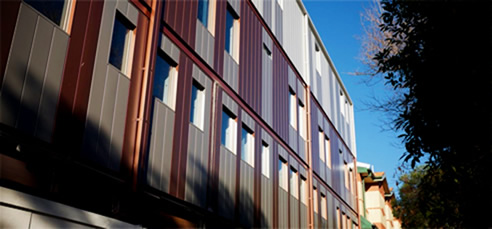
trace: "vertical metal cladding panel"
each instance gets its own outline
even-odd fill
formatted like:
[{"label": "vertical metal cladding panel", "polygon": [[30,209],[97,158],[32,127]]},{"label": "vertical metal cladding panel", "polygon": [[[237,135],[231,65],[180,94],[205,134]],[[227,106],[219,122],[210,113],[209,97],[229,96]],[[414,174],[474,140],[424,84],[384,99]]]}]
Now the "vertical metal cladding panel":
[{"label": "vertical metal cladding panel", "polygon": [[[297,181],[298,185],[300,182],[300,178],[298,168],[299,167],[297,163],[293,157],[289,155],[290,159],[289,158],[290,163],[289,170],[289,193],[290,191],[289,200],[289,213],[290,227],[293,228],[298,228],[299,226],[299,215],[300,217],[299,208],[299,186],[292,186],[291,183],[291,179],[293,179],[292,173],[291,172],[293,168],[297,171]],[[297,198],[293,195],[294,191],[294,189],[298,189],[297,190],[298,197]]]},{"label": "vertical metal cladding panel", "polygon": [[239,84],[238,80],[239,74],[238,75],[239,68],[238,63],[237,65],[236,60],[232,59],[234,58],[228,54],[226,50],[223,50],[224,55],[224,62],[223,67],[224,65],[223,72],[223,78],[230,87],[237,93],[239,92],[238,90]]},{"label": "vertical metal cladding panel", "polygon": [[201,58],[205,60],[205,61],[209,66],[213,66],[214,52],[214,45],[215,43],[214,38],[210,32],[208,30],[201,22],[197,20],[196,25],[195,51],[198,53]]},{"label": "vertical metal cladding panel", "polygon": [[151,137],[149,149],[147,173],[147,184],[155,188],[164,192],[169,193],[169,184],[171,167],[172,157],[173,131],[174,127],[175,113],[166,105],[156,98],[154,98],[154,107],[151,133]]},{"label": "vertical metal cladding panel", "polygon": [[[241,158],[240,163],[240,169],[239,192],[239,219],[242,226],[248,228],[253,226],[254,202],[254,174],[255,168],[251,166],[245,161],[244,162]],[[243,110],[241,112],[241,126],[246,125],[248,129],[255,130],[255,123],[253,119]],[[256,138],[255,141],[260,141],[260,138]],[[241,143],[241,151],[243,146]],[[257,152],[252,152],[255,154]]]},{"label": "vertical metal cladding panel", "polygon": [[273,119],[274,120],[273,127],[274,129],[284,141],[288,142],[289,130],[288,108],[288,92],[288,80],[287,65],[286,61],[281,53],[278,48],[274,45],[272,50],[273,56],[273,97],[273,108],[274,106]]},{"label": "vertical metal cladding panel", "polygon": [[[297,84],[296,77],[290,65],[287,69],[287,75],[289,88],[296,94],[296,98],[295,103],[296,101],[295,111],[297,120],[296,121],[296,125],[294,128],[290,123],[290,119],[288,124],[289,128],[289,146],[293,149],[296,154],[298,154],[298,142],[297,142],[299,137],[298,132],[298,123],[299,119],[298,110]],[[288,109],[287,115],[291,115],[289,114],[290,106],[290,100],[288,103],[289,108]]]},{"label": "vertical metal cladding panel", "polygon": [[262,0],[263,8],[263,15],[262,13],[263,18],[265,21],[267,26],[271,29],[272,29],[272,15],[273,11],[272,10],[273,0],[264,0],[263,2]]},{"label": "vertical metal cladding panel", "polygon": [[[299,175],[300,180],[299,185],[300,192],[299,193],[300,198],[299,211],[299,218],[300,216],[299,227],[302,228],[308,228],[309,224],[309,218],[308,209],[309,198],[308,200],[309,194],[309,186],[307,176],[308,178],[308,172],[305,167],[304,168],[301,164],[299,167]],[[302,181],[303,179],[305,183],[304,190],[305,197],[303,196],[301,195]],[[303,200],[305,198],[305,203]]]},{"label": "vertical metal cladding panel", "polygon": [[305,68],[304,53],[304,47],[305,39],[304,29],[305,23],[304,16],[299,5],[297,1],[283,1],[283,16],[282,20],[284,25],[288,26],[288,28],[284,29],[282,34],[283,40],[283,45],[284,49],[295,67],[301,75],[300,75],[307,83],[307,79],[305,75]]},{"label": "vertical metal cladding panel", "polygon": [[261,87],[262,55],[262,27],[247,1],[241,1],[241,8],[240,47],[239,70],[239,93],[244,100],[258,113],[261,114],[260,110],[261,94]]},{"label": "vertical metal cladding panel", "polygon": [[[270,164],[269,165],[269,172],[268,170],[269,177],[261,175],[261,196],[260,200],[261,204],[261,215],[260,213],[261,221],[261,228],[269,228],[273,227],[273,175],[275,167],[277,161],[275,160],[274,153],[274,143],[272,139],[267,132],[262,129],[261,135],[264,142],[268,144],[270,150],[269,159]],[[263,165],[263,163],[260,164]]]},{"label": "vertical metal cladding panel", "polygon": [[17,21],[17,18],[19,14],[19,10],[21,1],[5,1],[1,3],[2,5],[0,8],[0,28],[2,28],[2,32],[0,35],[0,88],[1,88],[3,81],[6,66],[12,42],[13,42],[13,37]]},{"label": "vertical metal cladding panel", "polygon": [[332,163],[331,168],[327,167],[326,168],[326,174],[325,181],[331,188],[332,186],[333,181],[332,179],[333,163],[333,154],[337,153],[337,150],[333,148],[333,141],[330,136],[331,129],[333,129],[331,125],[329,123],[327,118],[323,116],[322,121],[323,128],[325,133],[328,137],[330,140],[330,146],[329,146],[331,150],[331,158],[330,158]]},{"label": "vertical metal cladding panel", "polygon": [[334,197],[331,192],[327,192],[327,213],[328,223],[327,227],[329,228],[333,228],[336,227],[335,217],[334,216],[336,213],[336,209],[334,206]]},{"label": "vertical metal cladding panel", "polygon": [[203,122],[203,130],[191,123],[189,123],[188,146],[186,177],[185,200],[201,207],[205,208],[206,204],[208,175],[208,171],[210,132],[210,120],[212,100],[212,81],[200,70],[194,64],[193,69],[193,78],[205,88],[205,98],[203,114],[204,115]]},{"label": "vertical metal cladding panel", "polygon": [[[235,212],[235,204],[236,182],[236,170],[237,154],[230,151],[224,146],[220,145],[219,173],[218,192],[218,209],[219,215],[229,219],[233,219]],[[239,111],[238,105],[224,92],[222,94],[222,105],[224,106],[235,115],[237,116]],[[240,126],[238,122],[237,127],[238,131],[240,130]],[[236,132],[236,136],[237,134],[240,132]]]},{"label": "vertical metal cladding panel", "polygon": [[261,113],[262,117],[269,126],[273,128],[273,100],[272,102],[273,94],[273,83],[272,56],[271,52],[272,48],[272,42],[271,38],[265,30],[266,29],[262,29],[262,35],[263,45],[267,47],[270,52],[269,56],[265,50],[262,51],[262,69],[261,78],[262,76],[261,85],[261,90],[262,88],[261,95],[262,99],[261,100]]},{"label": "vertical metal cladding panel", "polygon": [[109,51],[116,11],[122,13],[133,25],[137,25],[137,19],[134,15],[138,10],[132,5],[125,1],[126,4],[109,1],[104,3],[103,11],[96,55],[96,62],[93,72],[93,79],[91,87],[82,150],[83,157],[93,161],[114,170],[119,170],[121,160],[123,136],[126,116],[121,114],[126,114],[130,82],[130,79],[109,63]]},{"label": "vertical metal cladding panel", "polygon": [[[313,214],[313,222],[314,228],[319,228],[320,214],[320,201],[319,187],[317,179],[314,177],[312,178],[313,186],[313,190],[316,188],[316,193],[313,192],[313,210],[312,208]],[[314,207],[316,206],[318,207],[315,212],[315,210]],[[317,200],[316,203],[314,201]],[[316,194],[316,197],[314,195]]]},{"label": "vertical metal cladding panel", "polygon": [[214,60],[213,67],[220,77],[224,77],[224,58],[225,52],[224,54],[225,46],[225,25],[226,17],[227,1],[216,1],[216,17],[214,45]]},{"label": "vertical metal cladding panel", "polygon": [[164,7],[164,22],[170,26],[190,47],[195,47],[195,37],[197,18],[197,13],[198,1],[166,1]]},{"label": "vertical metal cladding panel", "polygon": [[307,162],[307,139],[305,139],[301,136],[301,132],[299,131],[302,131],[300,127],[301,126],[301,122],[303,122],[304,129],[304,137],[308,138],[307,137],[308,126],[307,119],[307,106],[306,95],[304,86],[301,81],[297,78],[297,91],[298,99],[303,102],[305,112],[301,113],[299,108],[299,112],[298,117],[299,122],[298,147],[298,154],[303,161]]},{"label": "vertical metal cladding panel", "polygon": [[[276,225],[280,228],[285,228],[289,227],[289,195],[288,191],[283,189],[279,184],[278,191],[278,225]],[[288,161],[288,154],[287,152],[282,146],[278,145],[278,152],[279,156],[283,158],[286,161]],[[287,164],[287,179],[288,179],[289,170],[290,170],[289,166]],[[287,180],[287,189],[289,185],[289,181]]]},{"label": "vertical metal cladding panel", "polygon": [[[326,201],[327,198],[326,197],[327,192],[325,188],[323,187],[321,183],[320,184],[320,190],[319,188],[320,196],[320,207],[327,204]],[[327,223],[328,223],[327,219],[326,219],[323,217],[321,217],[320,223],[320,227],[323,228],[329,228]],[[326,198],[321,198],[321,196],[323,196]],[[327,207],[328,209],[328,206]],[[321,211],[320,212],[321,214]]]},{"label": "vertical metal cladding panel", "polygon": [[310,97],[310,101],[307,101],[310,103],[311,111],[310,113],[311,117],[310,119],[311,123],[310,122],[311,128],[311,143],[312,141],[311,147],[312,169],[317,174],[319,174],[320,169],[319,168],[319,163],[320,159],[319,152],[319,140],[317,136],[318,136],[319,129],[318,124],[318,116],[319,112],[313,97]]},{"label": "vertical metal cladding panel", "polygon": [[283,11],[279,4],[279,2],[275,0],[274,3],[275,10],[274,17],[276,18],[274,18],[275,30],[274,32],[277,39],[282,46],[283,44]]},{"label": "vertical metal cladding panel", "polygon": [[68,43],[68,35],[56,25],[22,2],[19,11],[19,19],[16,25],[12,41],[12,45],[5,71],[0,91],[0,122],[17,128],[28,134],[33,135],[47,141],[51,141],[55,114],[62,74]]}]

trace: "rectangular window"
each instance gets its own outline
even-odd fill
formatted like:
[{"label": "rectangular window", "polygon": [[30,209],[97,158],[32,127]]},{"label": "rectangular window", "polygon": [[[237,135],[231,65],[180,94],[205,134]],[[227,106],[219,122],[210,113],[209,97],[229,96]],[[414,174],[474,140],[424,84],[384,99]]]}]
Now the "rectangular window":
[{"label": "rectangular window", "polygon": [[307,206],[308,204],[308,195],[307,197],[308,192],[307,187],[307,183],[306,178],[301,175],[301,177],[300,182],[301,180],[300,187],[300,195],[301,203],[302,203]]},{"label": "rectangular window", "polygon": [[314,212],[317,213],[318,213],[318,195],[317,188],[315,187],[313,187],[313,202]]},{"label": "rectangular window", "polygon": [[166,55],[160,50],[156,59],[154,80],[153,85],[153,96],[160,99],[161,101],[173,110],[175,109],[176,94],[177,80],[177,68],[176,64],[172,63]]},{"label": "rectangular window", "polygon": [[270,178],[270,153],[268,144],[264,142],[262,142],[262,162],[262,173],[265,177]]},{"label": "rectangular window", "polygon": [[344,101],[345,101],[343,92],[341,90],[340,92],[340,101],[339,99],[340,107],[340,111],[342,115],[342,118],[345,118],[345,110],[346,110]]},{"label": "rectangular window", "polygon": [[326,160],[326,164],[328,168],[331,168],[332,167],[331,162],[331,144],[329,139],[325,134],[324,142],[325,140],[325,144]]},{"label": "rectangular window", "polygon": [[269,49],[265,43],[263,43],[263,49],[265,53],[270,59],[272,58],[272,54],[270,49]]},{"label": "rectangular window", "polygon": [[238,61],[239,54],[238,56],[239,47],[239,18],[232,7],[228,4],[227,3],[226,21],[225,48],[228,53],[237,61]]},{"label": "rectangular window", "polygon": [[316,66],[315,67],[317,71],[317,72],[321,74],[321,52],[319,47],[318,44],[315,44],[315,62]]},{"label": "rectangular window", "polygon": [[349,189],[351,193],[354,191],[353,182],[353,173],[351,168],[349,168]]},{"label": "rectangular window", "polygon": [[348,168],[347,163],[348,162],[344,161],[344,170],[345,182],[345,186],[348,191],[349,188],[349,183]]},{"label": "rectangular window", "polygon": [[52,0],[48,1],[30,0],[24,0],[24,1],[50,20],[67,32],[69,31],[70,17],[72,13],[72,9],[74,6],[74,0]]},{"label": "rectangular window", "polygon": [[203,130],[204,115],[205,99],[205,88],[193,79],[192,89],[191,108],[190,118],[190,122],[192,123],[201,130]]},{"label": "rectangular window", "polygon": [[287,163],[285,162],[281,159],[279,159],[278,163],[279,181],[279,186],[287,192],[288,190],[288,178]]},{"label": "rectangular window", "polygon": [[222,114],[222,123],[221,140],[221,144],[225,146],[225,148],[226,148],[234,154],[236,154],[236,143],[237,125],[237,121],[235,116],[229,111],[224,107]]},{"label": "rectangular window", "polygon": [[110,48],[109,63],[118,69],[124,74],[130,77],[133,46],[133,30],[135,27],[121,14],[117,10],[114,24],[112,38],[112,40]]},{"label": "rectangular window", "polygon": [[345,229],[347,228],[346,221],[346,217],[345,213],[342,212],[342,228]]},{"label": "rectangular window", "polygon": [[327,205],[326,198],[323,194],[322,192],[321,197],[321,214],[322,216],[326,221],[327,217]]},{"label": "rectangular window", "polygon": [[298,175],[297,171],[293,168],[291,168],[290,173],[290,190],[291,194],[294,198],[299,199],[299,192],[298,187],[299,189],[298,182]]},{"label": "rectangular window", "polygon": [[339,207],[338,206],[336,209],[336,217],[337,229],[341,229],[340,216],[341,218],[340,211]]},{"label": "rectangular window", "polygon": [[242,144],[241,159],[246,162],[254,168],[254,132],[248,129],[245,124],[243,124],[242,133]]},{"label": "rectangular window", "polygon": [[289,116],[290,124],[293,128],[297,130],[297,121],[296,106],[297,108],[296,99],[296,95],[294,91],[289,87]]},{"label": "rectangular window", "polygon": [[306,112],[305,107],[302,101],[299,98],[299,133],[301,137],[305,140],[306,140]]},{"label": "rectangular window", "polygon": [[208,23],[209,7],[209,0],[198,0],[198,11],[197,16],[198,18],[205,27],[207,27]]},{"label": "rectangular window", "polygon": [[325,162],[325,160],[324,137],[325,136],[323,131],[319,126],[318,140],[319,138],[319,156],[321,161],[324,162]]}]

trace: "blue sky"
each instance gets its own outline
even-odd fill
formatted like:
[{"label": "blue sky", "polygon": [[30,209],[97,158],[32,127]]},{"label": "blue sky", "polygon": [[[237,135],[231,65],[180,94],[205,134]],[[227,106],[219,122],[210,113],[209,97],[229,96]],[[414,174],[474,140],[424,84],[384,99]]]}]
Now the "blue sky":
[{"label": "blue sky", "polygon": [[358,157],[358,161],[368,163],[374,165],[375,171],[385,171],[390,187],[396,188],[395,181],[398,179],[394,176],[398,166],[402,163],[399,159],[404,151],[404,148],[394,131],[382,131],[385,124],[384,113],[367,110],[367,102],[373,97],[383,97],[391,94],[391,90],[386,87],[382,81],[375,81],[369,86],[362,82],[367,77],[363,76],[356,76],[349,74],[357,70],[362,70],[364,67],[357,58],[360,52],[360,42],[356,37],[362,35],[362,31],[360,15],[364,7],[369,5],[370,1],[349,1],[305,0],[304,4],[311,18],[321,37],[326,48],[354,103],[356,140]]}]

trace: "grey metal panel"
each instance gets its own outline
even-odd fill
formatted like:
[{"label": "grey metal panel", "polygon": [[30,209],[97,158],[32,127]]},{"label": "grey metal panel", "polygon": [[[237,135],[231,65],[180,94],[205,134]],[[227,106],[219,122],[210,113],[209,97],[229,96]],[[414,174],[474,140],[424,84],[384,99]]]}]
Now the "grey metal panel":
[{"label": "grey metal panel", "polygon": [[39,100],[42,89],[50,48],[51,41],[53,30],[53,25],[46,21],[44,18],[38,17],[36,28],[31,50],[29,62],[27,67],[27,71],[20,100],[21,104],[17,121],[16,127],[26,133],[33,135],[34,131],[36,118],[39,105]]},{"label": "grey metal panel", "polygon": [[232,89],[236,92],[238,92],[238,64],[227,51],[224,50],[224,69],[223,73],[224,73],[223,77],[224,79]]},{"label": "grey metal panel", "polygon": [[[81,224],[59,218],[52,217],[33,213],[31,217],[30,222],[29,228],[85,228],[89,229],[94,227],[91,227]],[[88,222],[83,222],[86,223]]]},{"label": "grey metal panel", "polygon": [[308,209],[306,205],[301,201],[300,210],[300,228],[308,228],[309,225],[308,220]]},{"label": "grey metal panel", "polygon": [[273,145],[273,141],[272,138],[268,132],[263,129],[261,129],[261,136],[262,140],[266,142],[269,146],[272,146]]},{"label": "grey metal panel", "polygon": [[275,34],[277,38],[277,39],[282,46],[283,42],[283,13],[282,9],[278,3],[279,2],[275,0],[274,2],[275,8],[275,13],[274,17],[275,17],[274,21],[275,25]]},{"label": "grey metal panel", "polygon": [[189,125],[188,143],[187,164],[186,177],[185,200],[195,204],[204,208],[206,207],[207,186],[208,174],[209,149],[210,135],[208,134],[210,129],[210,122],[205,120],[210,120],[212,95],[212,82],[205,74],[194,65],[193,68],[193,78],[198,81],[201,85],[205,87],[205,96],[204,115],[203,130],[201,130],[191,123]]},{"label": "grey metal panel", "polygon": [[[303,102],[303,105],[306,106],[306,103],[305,90],[303,85],[299,79],[295,80],[297,81],[297,95],[299,100]],[[295,78],[295,75],[294,76]]]},{"label": "grey metal panel", "polygon": [[218,210],[220,215],[229,219],[233,219],[234,215],[235,194],[236,180],[236,156],[231,152],[224,147],[220,145],[220,152],[219,185],[218,191],[219,195],[218,200],[219,205]]},{"label": "grey metal panel", "polygon": [[209,66],[213,66],[214,48],[215,40],[214,42],[214,37],[210,33],[206,27],[204,27],[202,23],[198,20],[197,19],[196,27],[195,48],[197,52],[205,61]]},{"label": "grey metal panel", "polygon": [[179,63],[179,59],[180,51],[178,47],[171,41],[170,41],[168,37],[163,34],[161,34],[161,40],[160,49],[170,57],[175,63]]},{"label": "grey metal panel", "polygon": [[278,145],[278,152],[279,156],[283,158],[286,162],[288,159],[288,154],[287,152],[282,146]]},{"label": "grey metal panel", "polygon": [[[272,64],[273,60],[272,61],[273,56],[269,57],[264,50],[262,53],[262,102],[261,100],[262,109],[261,110],[263,119],[272,127],[273,119],[273,80],[272,76],[273,72]],[[268,47],[271,52],[272,50],[272,41],[270,37],[263,28],[263,43]]]},{"label": "grey metal panel", "polygon": [[304,58],[304,47],[305,39],[304,26],[306,25],[303,13],[297,1],[287,0],[283,2],[283,13],[282,23],[289,27],[282,31],[283,42],[282,45],[287,54],[292,61],[293,64],[304,79],[305,66],[306,64]]},{"label": "grey metal panel", "polygon": [[241,1],[239,0],[227,0],[227,1],[231,6],[237,14],[240,18],[241,17],[240,13]]},{"label": "grey metal panel", "polygon": [[165,192],[169,192],[169,183],[171,167],[173,136],[175,113],[170,108],[157,98],[154,98],[154,109],[153,114],[151,139],[148,159],[147,182],[149,185],[157,189]]},{"label": "grey metal panel", "polygon": [[289,155],[289,161],[290,167],[294,168],[297,172],[299,169],[299,165],[296,159],[291,155]]},{"label": "grey metal panel", "polygon": [[273,225],[273,190],[272,179],[270,179],[264,176],[261,176],[261,227],[264,228],[271,228]]},{"label": "grey metal panel", "polygon": [[22,92],[32,45],[36,26],[37,14],[30,8],[21,3],[18,19],[14,33],[10,52],[0,93],[0,122],[11,126],[15,126],[19,110]]},{"label": "grey metal panel", "polygon": [[[264,44],[268,47],[271,52],[272,50],[272,39],[269,35],[265,29],[264,27],[262,30],[262,40]],[[266,0],[265,2],[267,2]]]},{"label": "grey metal panel", "polygon": [[272,28],[272,22],[271,24],[272,18],[272,4],[273,4],[272,0],[264,0],[263,3],[263,13],[262,15],[267,25],[271,30]]},{"label": "grey metal panel", "polygon": [[290,195],[290,209],[289,216],[290,224],[290,228],[299,228],[299,200]]},{"label": "grey metal panel", "polygon": [[303,166],[299,166],[299,170],[298,170],[300,175],[304,177],[305,178],[307,178],[307,171]]},{"label": "grey metal panel", "polygon": [[328,225],[326,225],[330,228],[336,227],[336,221],[334,215],[335,217],[336,211],[335,213],[336,207],[334,206],[334,202],[333,197],[330,192],[327,196],[326,201],[327,199],[327,215],[328,219],[327,220]]},{"label": "grey metal panel", "polygon": [[111,137],[111,145],[109,157],[110,163],[110,167],[116,170],[119,168],[121,162],[123,141],[124,137],[125,123],[128,100],[128,97],[130,85],[130,80],[122,74],[118,74],[118,83],[115,101],[115,107],[113,115],[113,121]]},{"label": "grey metal panel", "polygon": [[126,15],[128,8],[129,3],[128,2],[127,0],[119,0],[117,1],[116,2],[116,7],[118,10],[119,11],[124,15]]},{"label": "grey metal panel", "polygon": [[138,22],[138,18],[139,12],[137,8],[132,4],[128,3],[128,8],[125,15],[128,19],[131,22],[136,26]]},{"label": "grey metal panel", "polygon": [[241,115],[242,122],[248,126],[251,130],[254,130],[255,124],[254,120],[249,115],[246,111],[242,110]]},{"label": "grey metal panel", "polygon": [[2,228],[29,228],[32,213],[28,211],[16,209],[17,208],[8,207],[1,205],[0,206],[0,222],[2,222]]},{"label": "grey metal panel", "polygon": [[318,213],[314,213],[313,211],[314,218],[313,222],[314,220],[314,228],[319,228],[318,222],[319,218],[319,214]]},{"label": "grey metal panel", "polygon": [[307,157],[306,150],[307,144],[306,146],[306,142],[299,134],[298,139],[298,145],[299,143],[298,150],[298,154],[306,163],[307,161]]},{"label": "grey metal panel", "polygon": [[227,107],[229,110],[230,111],[237,116],[238,114],[238,106],[226,93],[222,93],[222,101],[223,105]]},{"label": "grey metal panel", "polygon": [[63,71],[69,37],[65,32],[56,27],[55,29],[51,45],[50,55],[46,72],[46,75],[42,93],[40,97],[40,105],[38,113],[35,136],[48,142],[51,137],[53,129],[56,110]]},{"label": "grey metal panel", "polygon": [[289,195],[283,188],[279,187],[278,192],[278,202],[279,206],[278,207],[278,228],[287,228],[288,226],[289,219],[288,206],[288,201]]},{"label": "grey metal panel", "polygon": [[291,89],[294,90],[295,93],[297,93],[297,79],[295,74],[291,67],[288,67],[288,83]]},{"label": "grey metal panel", "polygon": [[244,161],[242,159],[240,162],[240,187],[239,194],[240,192],[239,199],[239,210],[240,222],[243,227],[248,228],[253,227],[254,211],[254,168]]},{"label": "grey metal panel", "polygon": [[112,129],[115,110],[115,103],[117,94],[118,78],[119,72],[114,68],[108,66],[106,85],[104,85],[104,93],[102,99],[103,103],[102,105],[100,122],[99,131],[98,135],[96,152],[90,152],[97,155],[93,155],[92,154],[93,158],[97,158],[97,162],[102,162],[105,166],[110,166],[109,162],[114,160],[109,158],[110,154]]},{"label": "grey metal panel", "polygon": [[298,153],[298,149],[297,145],[298,135],[297,131],[289,124],[289,146],[293,149],[296,154]]}]

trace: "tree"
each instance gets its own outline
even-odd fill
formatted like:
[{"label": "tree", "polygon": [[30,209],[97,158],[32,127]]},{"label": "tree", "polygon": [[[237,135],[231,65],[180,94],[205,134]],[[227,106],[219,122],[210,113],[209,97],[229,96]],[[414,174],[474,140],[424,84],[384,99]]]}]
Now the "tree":
[{"label": "tree", "polygon": [[[485,220],[490,214],[492,188],[488,168],[492,163],[492,114],[491,110],[492,104],[492,38],[491,1],[422,1],[382,0],[381,29],[383,33],[391,34],[383,45],[383,48],[374,55],[374,59],[377,63],[377,73],[383,74],[385,81],[400,95],[384,105],[391,106],[383,108],[396,112],[393,122],[395,129],[404,132],[400,136],[407,152],[401,157],[413,167],[425,156],[428,164],[424,180],[435,180],[434,189],[424,189],[430,193],[439,194],[439,200],[429,199],[426,217],[433,216],[431,226],[442,227],[445,221],[448,226],[465,227],[483,227],[492,226],[491,221]],[[443,203],[455,203],[451,206],[443,206]],[[485,205],[487,210],[482,210],[481,205]]]}]

